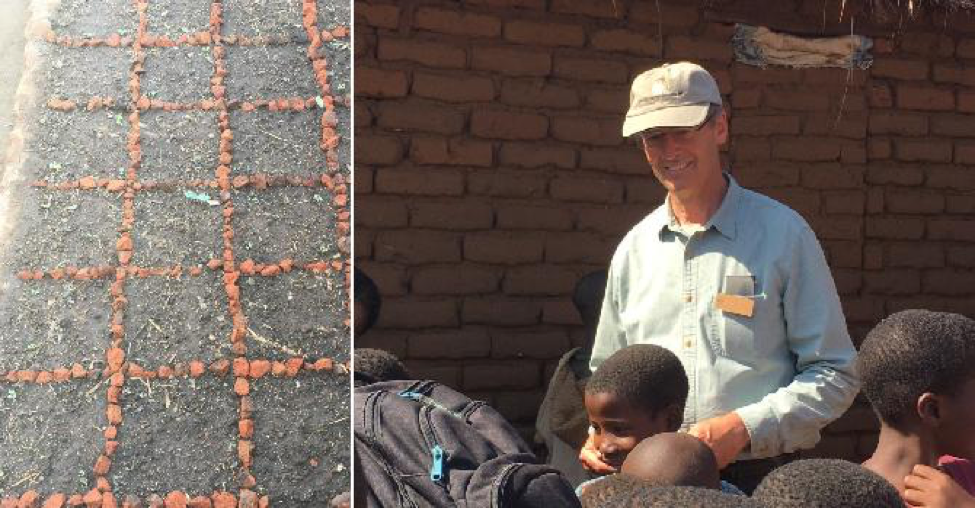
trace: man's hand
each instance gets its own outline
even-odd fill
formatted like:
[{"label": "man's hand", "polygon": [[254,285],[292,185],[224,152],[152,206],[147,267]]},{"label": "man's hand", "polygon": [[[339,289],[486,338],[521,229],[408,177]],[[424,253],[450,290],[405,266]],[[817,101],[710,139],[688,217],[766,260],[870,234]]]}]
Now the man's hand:
[{"label": "man's hand", "polygon": [[579,459],[585,469],[597,474],[611,474],[617,472],[616,468],[609,465],[604,462],[599,452],[595,447],[593,433],[589,435],[579,454]]},{"label": "man's hand", "polygon": [[688,433],[700,439],[710,446],[715,455],[719,469],[722,469],[734,460],[741,451],[748,445],[750,438],[747,429],[739,416],[734,411],[730,413],[698,422],[689,429]]},{"label": "man's hand", "polygon": [[903,497],[911,507],[941,508],[970,508],[975,507],[975,499],[970,495],[948,475],[937,469],[924,465],[915,465],[911,473],[905,479],[905,489]]}]

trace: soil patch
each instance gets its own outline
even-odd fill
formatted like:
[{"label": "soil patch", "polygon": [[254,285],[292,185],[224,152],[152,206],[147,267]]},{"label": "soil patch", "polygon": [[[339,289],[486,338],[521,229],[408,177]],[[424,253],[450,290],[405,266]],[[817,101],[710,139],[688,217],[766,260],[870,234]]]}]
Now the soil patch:
[{"label": "soil patch", "polygon": [[307,41],[307,35],[302,24],[302,0],[227,0],[223,2],[225,15],[223,29],[223,35],[242,35],[247,37],[264,36],[289,36],[293,41],[300,42]]},{"label": "soil patch", "polygon": [[136,221],[133,230],[133,262],[137,265],[147,267],[171,266],[177,264],[185,266],[202,265],[211,259],[222,257],[222,207],[187,197],[187,190],[196,198],[209,198],[212,203],[219,199],[219,191],[212,189],[179,189],[171,192],[161,191],[145,191],[137,193],[134,200]]},{"label": "soil patch", "polygon": [[233,193],[234,206],[235,254],[238,259],[252,259],[259,263],[275,263],[288,258],[292,259],[298,264],[331,259],[337,256],[339,252],[335,243],[335,213],[330,203],[331,197],[325,188],[293,188],[270,188],[262,191],[244,190]]},{"label": "soil patch", "polygon": [[274,112],[263,110],[250,112],[234,111],[230,112],[230,121],[234,134],[234,157],[231,170],[236,174],[262,173],[276,175],[307,175],[323,171],[326,165],[325,156],[319,146],[321,135],[321,110],[297,111]]},{"label": "soil patch", "polygon": [[227,53],[228,76],[226,81],[229,96],[236,100],[251,100],[284,97],[290,98],[295,97],[306,99],[320,95],[312,69],[307,63],[307,46],[289,44],[277,46],[239,46],[229,47]]},{"label": "soil patch", "polygon": [[138,177],[143,180],[186,181],[196,179],[214,179],[214,170],[217,165],[219,143],[216,113],[203,111],[168,112],[156,110],[151,110],[140,114],[140,124],[142,147],[142,163]]},{"label": "soil patch", "polygon": [[200,101],[211,96],[210,79],[214,71],[214,66],[209,47],[172,47],[148,48],[144,62],[145,72],[142,76],[142,93],[151,99],[156,99],[168,102],[193,102]]}]

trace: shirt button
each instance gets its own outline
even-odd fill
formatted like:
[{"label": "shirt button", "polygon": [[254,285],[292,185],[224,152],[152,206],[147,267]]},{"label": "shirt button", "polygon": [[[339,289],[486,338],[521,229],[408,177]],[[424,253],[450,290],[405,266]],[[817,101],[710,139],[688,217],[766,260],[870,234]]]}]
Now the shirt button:
[{"label": "shirt button", "polygon": [[684,301],[689,303],[693,301],[693,297],[691,294],[687,294],[684,298]]},{"label": "shirt button", "polygon": [[686,349],[690,349],[693,348],[694,342],[692,338],[685,338],[684,345]]}]

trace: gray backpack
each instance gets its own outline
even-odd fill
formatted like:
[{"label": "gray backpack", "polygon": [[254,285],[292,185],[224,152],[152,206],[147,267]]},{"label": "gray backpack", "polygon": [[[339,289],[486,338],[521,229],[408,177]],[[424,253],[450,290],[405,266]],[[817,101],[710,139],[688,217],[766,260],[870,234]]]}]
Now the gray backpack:
[{"label": "gray backpack", "polygon": [[475,401],[435,381],[390,381],[365,385],[354,389],[354,451],[359,469],[356,482],[363,481],[368,486],[366,507],[451,507],[476,508],[581,507],[571,485],[553,468],[540,464],[520,436],[502,416],[484,402]]}]

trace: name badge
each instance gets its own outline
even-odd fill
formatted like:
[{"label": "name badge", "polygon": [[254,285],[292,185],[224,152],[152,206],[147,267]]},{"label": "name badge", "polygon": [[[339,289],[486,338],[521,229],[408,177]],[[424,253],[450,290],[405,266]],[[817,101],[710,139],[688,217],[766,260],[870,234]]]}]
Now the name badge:
[{"label": "name badge", "polygon": [[715,306],[723,312],[748,317],[752,317],[754,310],[754,300],[745,296],[731,295],[723,293],[718,293],[715,298]]}]

